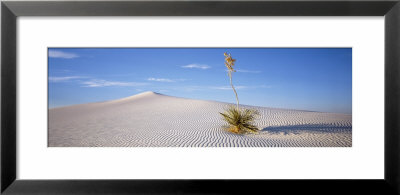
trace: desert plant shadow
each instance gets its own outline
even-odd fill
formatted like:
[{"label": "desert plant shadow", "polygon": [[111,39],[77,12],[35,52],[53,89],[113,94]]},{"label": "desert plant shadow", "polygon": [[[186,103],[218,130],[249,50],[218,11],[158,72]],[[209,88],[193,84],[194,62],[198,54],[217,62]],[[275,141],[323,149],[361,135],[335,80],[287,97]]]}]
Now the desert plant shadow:
[{"label": "desert plant shadow", "polygon": [[272,126],[266,127],[261,130],[261,132],[265,132],[277,134],[298,134],[307,132],[322,133],[333,133],[346,132],[350,132],[352,131],[352,127],[351,125],[343,126],[332,124],[303,124],[299,125],[294,125],[276,126]]}]

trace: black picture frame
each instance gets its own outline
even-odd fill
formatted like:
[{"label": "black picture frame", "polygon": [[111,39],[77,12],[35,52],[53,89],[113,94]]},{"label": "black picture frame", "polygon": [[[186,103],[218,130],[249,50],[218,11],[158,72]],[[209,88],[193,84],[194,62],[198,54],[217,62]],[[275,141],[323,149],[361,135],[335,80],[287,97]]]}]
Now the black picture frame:
[{"label": "black picture frame", "polygon": [[[400,122],[399,118],[400,114],[400,7],[399,0],[345,0],[337,1],[315,0],[297,0],[227,1],[218,0],[213,1],[106,1],[2,1],[1,6],[1,169],[1,193],[6,194],[148,194],[299,194],[361,194],[365,193],[380,194],[400,194],[400,155]],[[385,16],[385,134],[385,169],[384,179],[380,180],[24,180],[16,179],[17,150],[16,145],[16,111],[17,85],[16,81],[17,21],[18,16]]]}]

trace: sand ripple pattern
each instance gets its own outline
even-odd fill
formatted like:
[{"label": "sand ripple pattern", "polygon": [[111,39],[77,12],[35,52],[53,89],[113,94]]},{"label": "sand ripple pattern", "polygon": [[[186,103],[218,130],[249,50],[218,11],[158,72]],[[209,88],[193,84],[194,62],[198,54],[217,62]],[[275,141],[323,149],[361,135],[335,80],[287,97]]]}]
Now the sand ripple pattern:
[{"label": "sand ripple pattern", "polygon": [[49,147],[56,147],[352,147],[352,115],[346,114],[327,113],[260,107],[247,107],[260,110],[261,115],[255,123],[262,130],[259,134],[238,135],[227,132],[221,127],[227,124],[222,119],[219,113],[224,111],[230,104],[220,102],[197,100],[173,97],[150,92],[146,92],[141,94],[117,100],[98,103],[94,103],[49,109]]}]

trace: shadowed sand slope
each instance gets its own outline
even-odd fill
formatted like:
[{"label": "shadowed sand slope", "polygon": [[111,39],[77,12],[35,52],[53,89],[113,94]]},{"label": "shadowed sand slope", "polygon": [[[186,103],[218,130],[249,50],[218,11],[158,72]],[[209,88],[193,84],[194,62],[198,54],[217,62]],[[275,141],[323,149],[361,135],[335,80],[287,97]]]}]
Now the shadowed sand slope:
[{"label": "shadowed sand slope", "polygon": [[226,103],[180,98],[150,92],[146,92],[137,95],[117,100],[97,103],[84,104],[58,108],[49,109],[49,147],[82,147],[93,146],[116,147],[348,147],[352,146],[352,116],[348,114],[325,113],[260,107],[247,107],[259,110],[261,115],[256,121],[256,125],[262,130],[259,134],[237,135],[225,131],[221,126],[226,125],[219,113],[224,111],[230,104]]}]

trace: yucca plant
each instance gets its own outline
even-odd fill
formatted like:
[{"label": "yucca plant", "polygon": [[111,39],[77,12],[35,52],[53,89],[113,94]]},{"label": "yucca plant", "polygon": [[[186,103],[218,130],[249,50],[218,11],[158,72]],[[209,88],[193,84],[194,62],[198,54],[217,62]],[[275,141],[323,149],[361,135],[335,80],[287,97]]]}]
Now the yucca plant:
[{"label": "yucca plant", "polygon": [[235,94],[237,105],[236,103],[236,107],[232,106],[227,109],[224,113],[220,113],[223,117],[223,118],[229,125],[227,128],[227,130],[233,133],[239,134],[248,133],[254,133],[258,131],[259,130],[253,123],[255,119],[259,114],[260,113],[256,110],[248,109],[240,109],[239,106],[239,101],[237,93],[233,85],[232,80],[232,72],[236,72],[237,71],[233,68],[235,64],[236,60],[231,57],[231,54],[227,54],[226,52],[224,53],[225,59],[225,65],[228,69],[228,75],[230,79],[230,83],[233,90]]},{"label": "yucca plant", "polygon": [[223,116],[224,120],[230,125],[227,128],[227,130],[233,133],[241,134],[246,133],[255,133],[259,130],[253,123],[255,119],[259,114],[260,113],[256,110],[248,109],[244,109],[240,110],[234,107],[234,106],[230,106],[225,112],[226,113],[219,113]]}]

